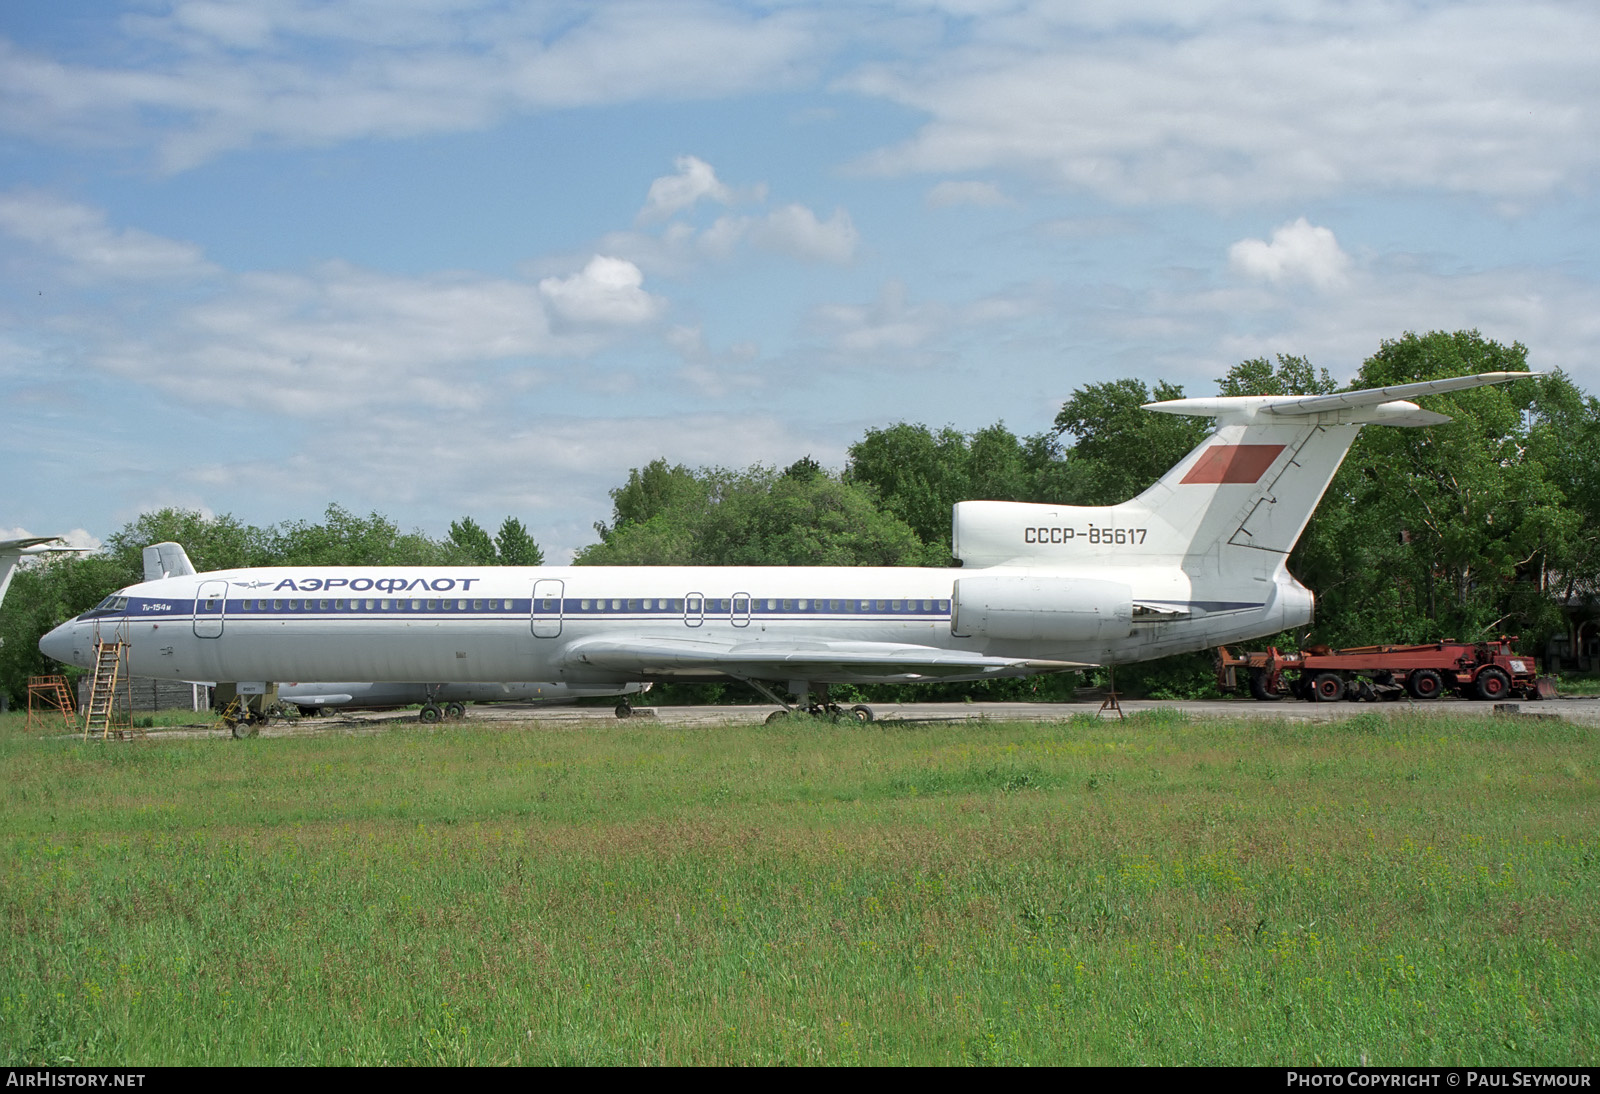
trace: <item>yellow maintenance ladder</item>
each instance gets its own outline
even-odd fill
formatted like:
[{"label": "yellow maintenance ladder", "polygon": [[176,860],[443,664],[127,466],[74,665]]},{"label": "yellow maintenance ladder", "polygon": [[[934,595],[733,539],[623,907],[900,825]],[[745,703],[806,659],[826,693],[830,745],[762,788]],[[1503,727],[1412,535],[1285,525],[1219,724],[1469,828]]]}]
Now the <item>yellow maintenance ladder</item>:
[{"label": "yellow maintenance ladder", "polygon": [[[96,646],[96,663],[92,680],[89,701],[85,712],[84,733],[85,741],[97,727],[103,739],[123,739],[134,735],[131,719],[131,674],[122,673],[124,653],[130,645],[117,639],[99,641]],[[119,683],[123,684],[125,696],[124,710],[120,718],[115,709],[116,691]]]},{"label": "yellow maintenance ladder", "polygon": [[37,711],[38,721],[41,729],[58,714],[67,730],[74,728],[74,705],[65,676],[59,675],[31,676],[28,683],[28,712],[25,731],[30,732],[34,729]]}]

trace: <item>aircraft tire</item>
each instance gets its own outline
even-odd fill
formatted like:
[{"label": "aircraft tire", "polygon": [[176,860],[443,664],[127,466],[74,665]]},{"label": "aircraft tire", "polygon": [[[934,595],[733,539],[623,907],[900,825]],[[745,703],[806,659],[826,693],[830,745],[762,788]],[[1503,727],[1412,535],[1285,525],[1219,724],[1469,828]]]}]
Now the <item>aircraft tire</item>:
[{"label": "aircraft tire", "polygon": [[1319,674],[1312,680],[1311,693],[1314,701],[1321,702],[1331,702],[1343,699],[1345,692],[1345,682],[1337,672],[1325,672]]},{"label": "aircraft tire", "polygon": [[251,725],[246,721],[235,721],[229,726],[232,736],[236,739],[245,739],[251,736]]},{"label": "aircraft tire", "polygon": [[1405,685],[1407,691],[1414,699],[1427,701],[1438,699],[1442,694],[1444,687],[1442,676],[1434,669],[1419,669],[1408,674]]},{"label": "aircraft tire", "polygon": [[419,720],[424,723],[429,724],[433,724],[439,722],[443,716],[443,712],[441,708],[434,704],[430,703],[423,706],[419,712]]},{"label": "aircraft tire", "polygon": [[631,717],[633,712],[631,705],[625,702],[616,705],[614,709],[615,716],[620,719],[625,719]]},{"label": "aircraft tire", "polygon": [[865,705],[856,705],[850,708],[850,713],[856,722],[864,724],[868,724],[875,721],[875,715],[871,708]]},{"label": "aircraft tire", "polygon": [[466,709],[464,704],[459,702],[451,702],[445,708],[446,717],[455,720],[463,719],[465,716]]},{"label": "aircraft tire", "polygon": [[790,712],[786,710],[781,710],[770,713],[765,720],[765,724],[771,725],[784,720],[789,717]]}]

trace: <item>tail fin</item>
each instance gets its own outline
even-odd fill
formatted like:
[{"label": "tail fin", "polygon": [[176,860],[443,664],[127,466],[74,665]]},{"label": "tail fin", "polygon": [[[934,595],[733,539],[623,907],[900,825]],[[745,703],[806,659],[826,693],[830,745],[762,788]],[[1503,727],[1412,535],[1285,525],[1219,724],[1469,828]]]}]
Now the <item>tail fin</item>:
[{"label": "tail fin", "polygon": [[163,542],[145,547],[142,552],[144,571],[144,580],[148,582],[168,577],[194,575],[196,571],[182,546],[174,542]]},{"label": "tail fin", "polygon": [[1227,555],[1229,571],[1274,572],[1291,551],[1363,424],[1421,427],[1451,420],[1402,400],[1409,397],[1498,383],[1540,375],[1536,373],[1489,373],[1324,396],[1267,396],[1192,398],[1147,404],[1145,410],[1216,418],[1217,429],[1150,488],[1131,501],[1105,508],[984,501],[962,502],[954,508],[954,554],[970,567],[1010,564],[1127,566],[1168,565],[1219,567]]}]

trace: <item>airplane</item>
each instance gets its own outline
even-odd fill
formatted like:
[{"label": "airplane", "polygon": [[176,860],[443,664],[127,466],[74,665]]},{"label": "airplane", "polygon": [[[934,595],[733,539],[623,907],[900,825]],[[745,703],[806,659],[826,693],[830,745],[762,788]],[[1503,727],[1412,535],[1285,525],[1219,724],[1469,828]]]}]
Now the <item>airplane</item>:
[{"label": "airplane", "polygon": [[514,683],[450,683],[440,684],[361,682],[319,683],[291,682],[278,686],[279,701],[297,706],[303,715],[314,716],[326,708],[384,709],[421,704],[420,720],[431,723],[445,716],[463,717],[466,702],[534,702],[544,704],[572,703],[581,697],[623,695],[615,710],[618,717],[631,717],[633,709],[626,696],[649,690],[649,683],[631,682],[625,685],[588,688],[556,682]]},{"label": "airplane", "polygon": [[[991,501],[960,501],[953,511],[953,568],[781,567],[270,567],[170,576],[125,588],[41,638],[40,650],[59,661],[90,665],[98,636],[114,634],[131,643],[132,672],[158,677],[236,681],[239,692],[258,696],[274,681],[320,678],[467,683],[538,679],[582,687],[664,680],[743,680],[783,709],[845,716],[826,696],[829,683],[968,681],[1121,664],[1240,642],[1304,625],[1312,619],[1313,595],[1287,571],[1285,561],[1362,426],[1422,427],[1449,421],[1408,399],[1540,375],[1497,372],[1327,395],[1186,398],[1146,404],[1145,410],[1214,418],[1214,430],[1153,485],[1130,502],[1098,507]],[[860,704],[847,714],[871,722],[872,708]]]}]

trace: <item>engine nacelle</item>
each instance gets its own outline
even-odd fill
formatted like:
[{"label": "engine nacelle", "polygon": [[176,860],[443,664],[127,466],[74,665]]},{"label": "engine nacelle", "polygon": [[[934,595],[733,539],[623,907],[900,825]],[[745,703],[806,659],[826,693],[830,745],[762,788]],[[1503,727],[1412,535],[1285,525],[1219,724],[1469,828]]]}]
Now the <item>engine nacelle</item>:
[{"label": "engine nacelle", "polygon": [[1127,637],[1132,629],[1132,595],[1130,586],[1110,581],[1049,576],[991,575],[959,578],[954,582],[952,632],[958,636],[1055,642],[1110,641]]}]

